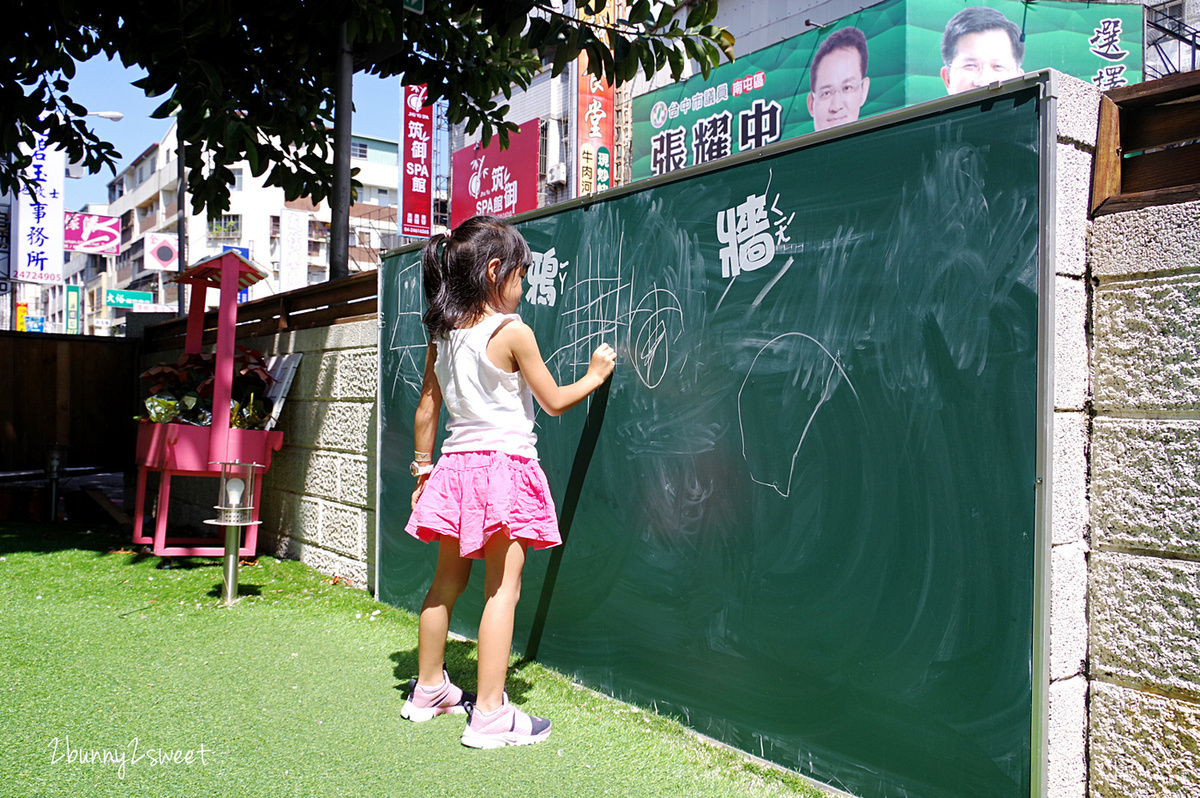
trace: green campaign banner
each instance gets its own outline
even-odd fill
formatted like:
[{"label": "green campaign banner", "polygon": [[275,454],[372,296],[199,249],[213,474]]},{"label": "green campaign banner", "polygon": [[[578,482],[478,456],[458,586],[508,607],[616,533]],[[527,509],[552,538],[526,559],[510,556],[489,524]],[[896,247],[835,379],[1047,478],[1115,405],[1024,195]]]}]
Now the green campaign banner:
[{"label": "green campaign banner", "polygon": [[632,173],[634,180],[662,175],[817,131],[1044,68],[1053,68],[1107,89],[1142,80],[1142,6],[1049,2],[1025,3],[1018,0],[985,0],[974,4],[959,0],[885,0],[830,24],[738,58],[713,70],[707,80],[701,76],[633,98]]}]

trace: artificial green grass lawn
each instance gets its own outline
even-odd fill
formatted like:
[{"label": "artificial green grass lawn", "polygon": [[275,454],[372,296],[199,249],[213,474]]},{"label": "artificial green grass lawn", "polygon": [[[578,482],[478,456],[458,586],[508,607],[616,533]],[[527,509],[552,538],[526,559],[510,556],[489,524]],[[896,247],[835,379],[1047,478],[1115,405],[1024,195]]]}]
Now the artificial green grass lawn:
[{"label": "artificial green grass lawn", "polygon": [[[132,551],[119,527],[0,524],[0,665],[0,796],[438,796],[508,798],[523,796],[821,796],[802,780],[699,740],[675,722],[585,690],[535,663],[515,664],[507,685],[514,704],[555,724],[550,740],[534,746],[479,752],[459,745],[465,718],[453,715],[417,725],[400,719],[403,686],[416,671],[416,616],[377,602],[362,591],[332,582],[300,563],[263,556],[240,570],[240,601],[232,608],[220,608],[221,568],[217,560],[188,559],[172,562]],[[474,687],[474,644],[451,641],[447,656],[452,677],[468,690]]]}]

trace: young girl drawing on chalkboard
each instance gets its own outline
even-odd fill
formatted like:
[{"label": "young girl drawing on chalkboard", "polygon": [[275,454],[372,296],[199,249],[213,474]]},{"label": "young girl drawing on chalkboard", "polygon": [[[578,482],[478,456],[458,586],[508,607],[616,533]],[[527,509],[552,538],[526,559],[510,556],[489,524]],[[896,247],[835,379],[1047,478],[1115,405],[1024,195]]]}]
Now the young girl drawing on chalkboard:
[{"label": "young girl drawing on chalkboard", "polygon": [[[447,235],[433,236],[423,250],[422,263],[427,309],[423,319],[429,334],[423,383],[416,413],[413,512],[405,530],[418,539],[439,544],[436,572],[420,613],[418,648],[419,677],[400,714],[419,722],[442,714],[467,713],[470,719],[460,741],[473,748],[539,743],[550,735],[550,720],[529,716],[509,703],[504,688],[522,572],[528,546],[539,549],[561,544],[553,502],[535,447],[533,397],[551,417],[573,408],[606,380],[614,368],[616,353],[607,343],[594,350],[585,376],[570,385],[559,386],[545,365],[532,331],[515,313],[523,293],[522,280],[531,263],[531,251],[516,229],[498,217],[478,216],[465,221]],[[443,662],[452,609],[467,585],[472,562],[485,560],[485,602],[479,626],[477,698],[451,683]],[[448,407],[448,435],[436,466],[431,463],[442,402]]]}]

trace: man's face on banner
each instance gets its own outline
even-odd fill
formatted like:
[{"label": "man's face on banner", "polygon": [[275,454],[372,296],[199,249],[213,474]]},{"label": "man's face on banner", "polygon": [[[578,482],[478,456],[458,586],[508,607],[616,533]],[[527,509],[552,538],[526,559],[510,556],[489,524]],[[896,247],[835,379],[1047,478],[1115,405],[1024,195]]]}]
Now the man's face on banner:
[{"label": "man's face on banner", "polygon": [[854,48],[839,48],[831,51],[821,59],[813,73],[811,90],[807,99],[808,110],[813,118],[815,131],[820,131],[857,120],[869,90],[869,79],[862,74],[860,53]]},{"label": "man's face on banner", "polygon": [[954,57],[949,66],[943,66],[941,76],[946,86],[948,95],[958,93],[1023,74],[1021,67],[1016,61],[1009,36],[1004,30],[995,29],[964,35],[958,40]]}]

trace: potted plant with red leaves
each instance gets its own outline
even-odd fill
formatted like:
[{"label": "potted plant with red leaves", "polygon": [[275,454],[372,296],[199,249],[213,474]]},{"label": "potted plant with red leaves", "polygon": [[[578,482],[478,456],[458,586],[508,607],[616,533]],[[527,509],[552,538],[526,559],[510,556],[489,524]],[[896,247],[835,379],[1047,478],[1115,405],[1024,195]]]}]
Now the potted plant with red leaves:
[{"label": "potted plant with red leaves", "polygon": [[[185,353],[174,363],[160,363],[139,375],[149,383],[149,395],[145,400],[147,415],[139,420],[159,423],[176,422],[208,427],[212,422],[215,355],[209,353]],[[262,429],[270,417],[273,401],[266,395],[274,379],[261,352],[238,345],[235,356],[230,411],[231,427],[246,429]]]}]

